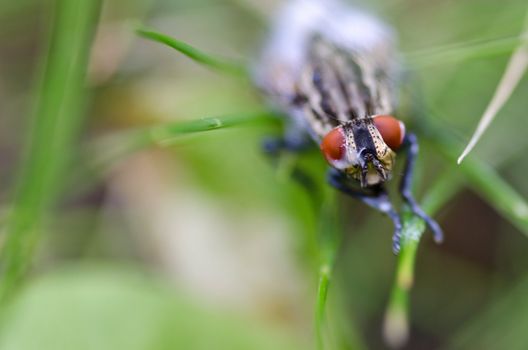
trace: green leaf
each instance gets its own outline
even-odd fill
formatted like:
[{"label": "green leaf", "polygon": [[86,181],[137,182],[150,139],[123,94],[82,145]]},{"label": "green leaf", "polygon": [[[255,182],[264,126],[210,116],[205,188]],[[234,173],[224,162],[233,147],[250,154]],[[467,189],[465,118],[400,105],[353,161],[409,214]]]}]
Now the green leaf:
[{"label": "green leaf", "polygon": [[0,348],[15,350],[107,350],[123,349],[134,350],[203,349],[256,350],[279,349],[284,350],[305,348],[302,344],[285,330],[259,321],[255,318],[236,314],[215,306],[200,302],[158,279],[127,268],[108,265],[86,265],[80,266],[70,266],[33,281],[16,297],[5,312],[0,330]]},{"label": "green leaf", "polygon": [[195,48],[188,44],[161,33],[155,31],[147,28],[140,28],[136,30],[137,34],[145,38],[168,46],[174,49],[198,63],[215,70],[241,77],[248,77],[248,72],[245,64],[231,60],[215,57],[205,53]]}]

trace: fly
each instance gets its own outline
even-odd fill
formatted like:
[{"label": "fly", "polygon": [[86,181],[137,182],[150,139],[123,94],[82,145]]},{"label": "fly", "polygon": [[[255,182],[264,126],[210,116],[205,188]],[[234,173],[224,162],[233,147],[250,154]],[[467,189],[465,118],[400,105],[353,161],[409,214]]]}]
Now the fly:
[{"label": "fly", "polygon": [[404,170],[400,185],[400,194],[413,212],[424,220],[433,233],[435,241],[441,242],[443,238],[442,229],[418,205],[411,191],[412,177],[418,150],[417,138],[413,133],[406,131],[404,123],[393,116],[397,107],[397,89],[400,71],[394,33],[388,26],[371,16],[334,0],[291,0],[279,15],[255,73],[257,83],[276,107],[289,116],[289,128],[281,141],[273,146],[297,150],[303,147],[306,141],[311,139],[317,143],[330,166],[327,179],[333,187],[359,200],[388,216],[394,224],[393,251],[399,253],[402,226],[400,217],[390,201],[384,184],[391,179],[397,154],[407,152]]}]

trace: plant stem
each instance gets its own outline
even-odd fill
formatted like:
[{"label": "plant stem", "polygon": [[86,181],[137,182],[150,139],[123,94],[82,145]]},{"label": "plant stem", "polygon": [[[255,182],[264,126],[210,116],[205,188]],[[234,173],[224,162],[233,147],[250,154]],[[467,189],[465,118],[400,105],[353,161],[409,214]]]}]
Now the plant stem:
[{"label": "plant stem", "polygon": [[[435,137],[433,144],[438,151],[445,156],[452,166],[438,179],[425,196],[422,208],[430,215],[434,214],[458,192],[466,180],[475,191],[482,196],[506,218],[521,230],[524,234],[528,234],[528,206],[525,200],[488,165],[475,158],[468,159],[457,168],[453,168],[458,155],[458,148],[456,142],[447,137]],[[409,318],[408,314],[409,302],[409,294],[413,284],[414,267],[418,244],[425,227],[419,218],[415,217],[407,212],[402,216],[403,224],[402,245],[396,269],[396,275],[385,317],[384,326],[384,338],[392,348],[398,348],[405,344],[409,335]]]},{"label": "plant stem", "polygon": [[319,231],[320,253],[318,285],[315,312],[315,323],[318,349],[324,349],[324,331],[326,303],[329,285],[332,277],[332,273],[337,252],[340,240],[340,230],[337,196],[337,192],[328,186],[324,191],[324,197],[320,212],[319,221]]},{"label": "plant stem", "polygon": [[402,230],[402,243],[397,264],[395,282],[393,286],[390,299],[385,316],[383,333],[386,342],[393,348],[398,348],[405,344],[409,336],[409,318],[408,314],[409,294],[414,282],[414,268],[417,250],[419,241],[425,229],[425,225],[422,219],[413,214],[407,209],[406,209],[402,216],[403,229]]},{"label": "plant stem", "polygon": [[[434,141],[434,146],[453,166],[441,175],[425,196],[422,207],[428,214],[432,215],[436,212],[455,195],[464,184],[464,178],[474,191],[482,196],[504,216],[524,233],[528,235],[528,206],[525,200],[488,165],[474,157],[461,164],[458,168],[454,168],[459,148],[454,141],[444,137],[437,137]],[[408,213],[403,215],[403,237],[416,237],[412,239],[403,239],[402,249],[398,258],[395,281],[386,313],[384,327],[384,335],[388,344],[394,348],[401,347],[406,341],[409,334],[408,315],[409,293],[413,283],[413,273],[418,244],[425,227],[422,222],[420,227],[415,220],[422,221]]]},{"label": "plant stem", "polygon": [[65,163],[69,160],[75,145],[74,140],[83,117],[80,111],[85,74],[93,35],[97,22],[101,1],[91,0],[55,0],[54,21],[46,61],[43,67],[43,75],[37,89],[32,122],[26,145],[25,157],[20,167],[14,200],[6,224],[6,240],[2,250],[2,274],[0,278],[0,300],[4,301],[12,292],[24,274],[30,262],[41,228],[41,222],[56,199],[61,182]]}]

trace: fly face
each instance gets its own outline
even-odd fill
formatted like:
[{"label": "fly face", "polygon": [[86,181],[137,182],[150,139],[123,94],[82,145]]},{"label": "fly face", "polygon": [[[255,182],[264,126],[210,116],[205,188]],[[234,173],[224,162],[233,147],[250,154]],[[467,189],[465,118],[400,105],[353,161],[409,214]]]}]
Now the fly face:
[{"label": "fly face", "polygon": [[392,116],[381,115],[368,118],[356,119],[339,126],[330,131],[323,139],[321,143],[321,149],[325,157],[331,166],[346,173],[350,177],[359,181],[362,187],[372,186],[386,181],[391,178],[395,157],[395,152],[402,144],[405,134],[405,128],[403,123]]}]

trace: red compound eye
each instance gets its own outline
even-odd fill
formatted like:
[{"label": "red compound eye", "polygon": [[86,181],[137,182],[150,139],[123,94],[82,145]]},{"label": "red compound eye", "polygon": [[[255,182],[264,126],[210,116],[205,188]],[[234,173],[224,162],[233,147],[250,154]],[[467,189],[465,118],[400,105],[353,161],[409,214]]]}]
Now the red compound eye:
[{"label": "red compound eye", "polygon": [[325,135],[320,146],[321,150],[328,162],[342,159],[345,152],[345,138],[341,127],[336,127]]},{"label": "red compound eye", "polygon": [[392,116],[388,115],[380,115],[373,118],[374,124],[380,133],[384,141],[391,149],[396,150],[400,147],[403,141],[405,134],[405,127],[403,123],[397,119]]}]

